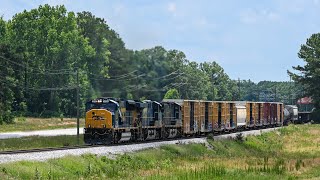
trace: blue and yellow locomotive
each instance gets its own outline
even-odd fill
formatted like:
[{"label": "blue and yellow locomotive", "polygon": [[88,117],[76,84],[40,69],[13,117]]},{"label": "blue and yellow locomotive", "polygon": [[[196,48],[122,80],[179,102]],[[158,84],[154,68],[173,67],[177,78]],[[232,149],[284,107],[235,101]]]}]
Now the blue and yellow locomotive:
[{"label": "blue and yellow locomotive", "polygon": [[149,100],[142,101],[117,99],[111,98],[99,98],[89,101],[86,105],[86,114],[84,139],[86,144],[108,144],[117,143],[125,141],[143,141],[148,140],[174,138],[186,136],[199,136],[211,133],[220,133],[226,131],[235,131],[244,129],[253,129],[278,126],[282,126],[284,119],[283,103],[277,102],[218,101],[185,100],[181,99],[164,99],[161,103]]}]

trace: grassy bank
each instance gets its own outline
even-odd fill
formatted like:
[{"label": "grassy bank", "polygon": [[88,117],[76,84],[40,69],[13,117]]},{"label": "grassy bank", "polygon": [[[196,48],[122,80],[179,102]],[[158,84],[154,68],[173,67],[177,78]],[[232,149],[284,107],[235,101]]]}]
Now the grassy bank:
[{"label": "grassy bank", "polygon": [[151,149],[131,154],[119,155],[114,160],[104,156],[98,157],[89,154],[78,157],[71,156],[59,159],[54,159],[43,162],[19,162],[0,165],[0,178],[29,179],[80,179],[170,179],[279,179],[299,179],[320,178],[320,150],[319,146],[320,142],[320,125],[301,125],[286,127],[278,131],[266,133],[259,136],[248,137],[242,141],[241,140],[209,141],[209,145],[200,144],[178,145],[169,145],[156,149]]},{"label": "grassy bank", "polygon": [[[4,124],[0,125],[0,132],[23,131],[44,130],[49,129],[72,128],[75,128],[77,122],[76,118],[28,118],[20,117],[15,119],[13,124]],[[80,127],[84,127],[84,119],[80,119]]]},{"label": "grassy bank", "polygon": [[[31,149],[40,148],[55,147],[70,146],[77,145],[77,136],[72,136],[62,135],[64,136],[60,136],[44,137],[34,136],[19,138],[4,139],[0,140],[0,151],[12,150]],[[80,135],[80,139],[79,143],[80,145],[84,144],[83,139],[83,135]]]}]

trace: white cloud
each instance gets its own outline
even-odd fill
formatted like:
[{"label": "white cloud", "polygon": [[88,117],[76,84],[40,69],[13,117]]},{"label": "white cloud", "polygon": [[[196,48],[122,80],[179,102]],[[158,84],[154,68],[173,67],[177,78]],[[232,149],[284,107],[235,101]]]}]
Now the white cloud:
[{"label": "white cloud", "polygon": [[172,16],[177,17],[178,15],[177,11],[177,7],[176,3],[172,2],[171,2],[167,4],[167,10],[170,14],[171,13]]},{"label": "white cloud", "polygon": [[274,21],[279,19],[280,18],[279,14],[278,14],[274,12],[270,12],[267,14],[267,18],[270,20]]},{"label": "white cloud", "polygon": [[255,12],[251,10],[241,13],[240,18],[241,21],[246,24],[251,24],[256,23],[258,18],[258,14]]},{"label": "white cloud", "polygon": [[206,18],[200,18],[198,22],[200,26],[201,25],[204,26],[208,25],[208,22]]},{"label": "white cloud", "polygon": [[209,21],[207,18],[203,17],[195,17],[194,22],[192,24],[193,27],[197,27],[199,29],[204,29],[206,30],[211,29],[215,29],[219,26],[210,19]]},{"label": "white cloud", "polygon": [[176,11],[176,4],[172,2],[170,2],[167,7],[167,10],[172,13],[175,13]]},{"label": "white cloud", "polygon": [[267,21],[272,22],[279,20],[280,18],[279,14],[273,11],[265,9],[259,10],[250,9],[245,11],[240,14],[240,18],[241,22],[242,22],[246,24],[253,24],[265,22]]}]

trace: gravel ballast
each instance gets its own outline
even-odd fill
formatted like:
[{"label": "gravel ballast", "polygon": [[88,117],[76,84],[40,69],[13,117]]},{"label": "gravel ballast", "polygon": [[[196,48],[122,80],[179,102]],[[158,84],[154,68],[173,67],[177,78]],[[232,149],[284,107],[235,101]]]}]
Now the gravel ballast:
[{"label": "gravel ballast", "polygon": [[[114,157],[114,155],[133,152],[145,149],[161,147],[162,145],[175,144],[179,144],[200,143],[207,144],[207,140],[204,136],[204,138],[200,138],[186,139],[167,141],[157,142],[151,142],[140,144],[134,144],[126,145],[98,147],[87,148],[77,149],[61,150],[42,152],[24,153],[20,154],[16,154],[0,155],[0,163],[4,163],[27,160],[28,161],[44,161],[49,159],[60,158],[69,155],[73,155],[78,156],[84,154],[94,154],[100,156]],[[235,133],[215,136],[214,139],[217,140],[221,140],[229,138],[236,138],[237,134],[242,133],[244,137],[250,135],[260,135],[261,133],[275,130],[278,128],[271,128],[269,129],[255,130]]]}]

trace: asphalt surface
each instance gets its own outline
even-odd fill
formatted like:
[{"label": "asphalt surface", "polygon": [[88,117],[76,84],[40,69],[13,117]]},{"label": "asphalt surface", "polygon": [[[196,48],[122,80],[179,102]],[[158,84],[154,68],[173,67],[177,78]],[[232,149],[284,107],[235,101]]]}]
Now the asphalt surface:
[{"label": "asphalt surface", "polygon": [[[18,138],[32,136],[45,136],[43,137],[49,136],[53,136],[70,135],[77,135],[77,128],[65,128],[67,129],[62,129],[46,130],[28,131],[20,131],[10,132],[0,133],[0,139]],[[79,131],[80,134],[83,134],[84,131],[83,128],[80,128]]]}]

